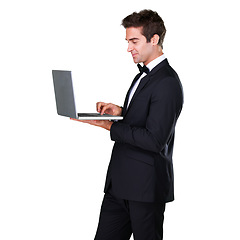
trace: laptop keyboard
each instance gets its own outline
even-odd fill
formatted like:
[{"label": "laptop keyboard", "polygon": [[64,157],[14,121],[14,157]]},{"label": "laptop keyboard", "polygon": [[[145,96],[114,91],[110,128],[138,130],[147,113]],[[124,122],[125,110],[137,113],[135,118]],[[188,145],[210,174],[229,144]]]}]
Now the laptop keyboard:
[{"label": "laptop keyboard", "polygon": [[111,116],[113,115],[105,114],[101,115],[100,113],[78,113],[78,116],[81,117],[100,117],[107,116]]}]

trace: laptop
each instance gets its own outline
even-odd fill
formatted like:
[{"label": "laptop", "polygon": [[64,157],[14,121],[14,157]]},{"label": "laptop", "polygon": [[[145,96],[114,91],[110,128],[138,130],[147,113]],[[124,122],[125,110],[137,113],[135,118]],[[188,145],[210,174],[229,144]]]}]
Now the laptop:
[{"label": "laptop", "polygon": [[120,120],[124,118],[121,116],[117,116],[106,114],[101,115],[100,113],[77,113],[76,110],[74,94],[71,71],[53,70],[52,71],[53,79],[55,95],[56,102],[57,112],[59,115],[76,119],[87,120]]}]

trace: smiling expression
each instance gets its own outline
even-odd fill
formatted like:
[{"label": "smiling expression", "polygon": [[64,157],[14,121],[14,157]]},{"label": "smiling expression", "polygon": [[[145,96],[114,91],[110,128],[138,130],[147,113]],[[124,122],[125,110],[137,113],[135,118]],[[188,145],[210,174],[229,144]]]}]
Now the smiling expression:
[{"label": "smiling expression", "polygon": [[126,39],[128,43],[128,47],[127,51],[131,53],[133,58],[134,63],[138,63],[143,62],[145,66],[146,65],[153,60],[155,56],[153,56],[155,43],[154,45],[153,42],[154,41],[147,42],[146,36],[142,35],[142,27],[137,28],[133,27],[131,27],[126,29]]}]

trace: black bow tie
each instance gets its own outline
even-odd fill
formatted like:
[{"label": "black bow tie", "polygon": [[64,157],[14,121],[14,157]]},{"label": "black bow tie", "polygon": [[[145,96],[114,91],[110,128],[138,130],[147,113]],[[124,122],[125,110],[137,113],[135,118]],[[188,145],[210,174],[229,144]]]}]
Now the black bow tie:
[{"label": "black bow tie", "polygon": [[144,72],[147,74],[149,73],[149,69],[144,65],[143,64],[143,68],[138,62],[137,67],[138,67],[141,74]]}]

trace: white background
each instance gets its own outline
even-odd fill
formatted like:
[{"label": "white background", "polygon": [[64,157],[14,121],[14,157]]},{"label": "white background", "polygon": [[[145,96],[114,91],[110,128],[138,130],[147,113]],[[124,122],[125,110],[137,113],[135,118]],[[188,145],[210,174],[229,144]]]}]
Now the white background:
[{"label": "white background", "polygon": [[185,95],[184,107],[177,126],[174,157],[176,201],[167,205],[165,217],[165,240],[182,239],[187,240],[240,239],[239,226],[240,217],[239,174],[239,102],[239,41],[239,3],[233,0],[225,1],[204,0],[200,1],[181,0],[155,1],[105,1],[43,0],[39,1],[29,0],[9,0],[0,2],[0,22],[1,26],[0,51],[1,86],[0,91],[1,116],[0,133],[1,142],[0,161],[0,240],[32,239],[57,240],[94,239],[103,193],[104,182],[113,144],[106,130],[72,121],[56,114],[55,102],[51,71],[53,69],[73,70],[78,109],[94,111],[96,101],[111,102],[122,105],[128,88],[137,71],[130,55],[126,50],[125,31],[120,25],[123,18],[134,11],[138,11],[146,8],[156,10],[164,20],[167,30],[164,46],[164,53],[181,78]]}]

